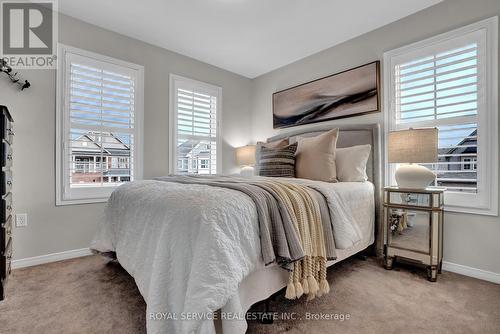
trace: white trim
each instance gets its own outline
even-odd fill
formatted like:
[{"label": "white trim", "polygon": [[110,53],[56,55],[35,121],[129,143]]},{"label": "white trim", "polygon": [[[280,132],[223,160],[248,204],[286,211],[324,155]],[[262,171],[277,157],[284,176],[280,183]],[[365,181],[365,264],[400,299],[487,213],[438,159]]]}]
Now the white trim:
[{"label": "white trim", "polygon": [[43,264],[59,261],[81,257],[88,256],[93,254],[89,248],[81,248],[83,249],[78,249],[49,254],[32,257],[22,259],[14,260],[12,262],[12,269],[16,269],[38,265]]},{"label": "white trim", "polygon": [[443,270],[475,278],[495,283],[500,284],[500,273],[491,272],[463,265],[453,263],[445,261],[443,261]]},{"label": "white trim", "polygon": [[[12,261],[12,269],[16,269],[38,265],[76,258],[92,255],[92,251],[88,248],[81,248],[83,249],[78,249],[49,254],[27,258],[15,260]],[[443,270],[491,282],[500,284],[500,273],[496,273],[454,263],[443,261]]]},{"label": "white trim", "polygon": [[168,157],[168,173],[172,175],[175,171],[175,163],[176,165],[175,156],[175,149],[174,144],[176,141],[176,127],[174,126],[175,122],[175,96],[174,87],[175,79],[180,77],[171,73],[169,77],[169,122],[168,126],[169,132]]},{"label": "white trim", "polygon": [[188,78],[178,75],[170,73],[169,80],[169,122],[168,126],[169,130],[169,144],[168,146],[169,150],[168,154],[169,160],[168,165],[168,171],[170,174],[174,174],[176,169],[176,149],[175,145],[177,136],[177,130],[174,125],[176,121],[176,115],[175,104],[176,100],[175,89],[175,85],[176,81],[187,83],[194,86],[217,92],[217,108],[216,112],[217,128],[217,132],[216,141],[217,145],[216,160],[217,165],[216,170],[217,174],[221,174],[222,170],[222,135],[221,131],[222,127],[222,117],[223,103],[222,88],[216,85],[211,84]]},{"label": "white trim", "polygon": [[56,140],[55,144],[56,158],[56,205],[68,205],[106,202],[113,189],[102,190],[89,194],[80,198],[65,199],[63,191],[64,183],[64,169],[62,156],[64,151],[64,139],[63,135],[65,124],[64,106],[66,102],[65,87],[67,87],[66,64],[66,53],[69,53],[102,62],[106,62],[112,65],[128,68],[136,72],[136,93],[134,107],[134,179],[139,180],[143,178],[143,163],[144,133],[143,129],[144,115],[144,67],[140,65],[66,45],[58,42],[57,55],[58,63],[56,81]]},{"label": "white trim", "polygon": [[[482,194],[475,195],[469,194],[448,193],[445,197],[445,207],[446,211],[498,216],[498,77],[498,16],[489,18],[406,46],[404,46],[384,53],[383,60],[383,104],[385,112],[384,119],[384,145],[385,185],[394,184],[394,166],[387,163],[387,142],[386,138],[389,131],[394,129],[392,110],[392,84],[393,78],[392,67],[392,60],[396,57],[404,57],[406,53],[417,54],[443,43],[451,43],[452,40],[468,34],[478,33],[481,31],[485,32],[483,41],[486,46],[486,55],[485,92],[486,98],[484,102],[483,112],[478,115],[478,130],[486,134],[487,140],[483,140],[478,151],[482,150],[480,166],[485,166],[482,170],[483,176],[478,181],[482,189]],[[482,130],[479,129],[479,124],[482,124]]]}]

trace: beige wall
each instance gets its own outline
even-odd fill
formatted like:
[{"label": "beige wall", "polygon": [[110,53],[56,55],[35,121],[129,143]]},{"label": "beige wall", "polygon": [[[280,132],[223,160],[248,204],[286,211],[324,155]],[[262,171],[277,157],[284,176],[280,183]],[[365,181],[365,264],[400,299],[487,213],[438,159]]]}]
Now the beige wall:
[{"label": "beige wall", "polygon": [[[280,132],[272,130],[272,93],[276,91],[376,60],[382,60],[383,52],[414,42],[493,16],[500,14],[500,0],[447,0],[442,3],[383,27],[259,77],[253,80],[253,140],[261,140]],[[444,260],[450,262],[494,272],[500,274],[500,217],[494,217],[453,213],[447,213],[445,219]],[[334,124],[357,123],[383,123],[383,113],[369,115],[330,122]]]},{"label": "beige wall", "polygon": [[[32,87],[21,93],[3,77],[0,81],[0,103],[8,106],[15,120],[14,177],[14,204],[16,213],[28,213],[28,227],[14,229],[14,258],[18,259],[87,247],[96,229],[97,221],[103,212],[104,204],[75,205],[55,207],[55,71],[45,70],[26,70],[20,72],[32,83]],[[169,74],[173,73],[221,86],[223,91],[223,111],[222,122],[223,144],[223,172],[234,172],[234,153],[231,146],[246,145],[251,121],[249,111],[251,80],[178,54],[96,27],[66,16],[60,16],[60,27],[59,38],[62,43],[139,64],[145,66],[144,159],[144,178],[168,174],[168,136]]]}]

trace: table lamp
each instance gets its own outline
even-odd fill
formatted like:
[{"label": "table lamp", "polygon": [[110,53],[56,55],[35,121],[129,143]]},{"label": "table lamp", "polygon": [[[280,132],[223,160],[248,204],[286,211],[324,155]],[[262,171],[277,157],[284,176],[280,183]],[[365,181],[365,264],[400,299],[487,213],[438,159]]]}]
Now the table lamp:
[{"label": "table lamp", "polygon": [[419,189],[423,189],[430,185],[435,180],[436,176],[430,169],[414,163],[432,163],[437,161],[438,156],[437,152],[438,144],[438,128],[424,128],[420,129],[410,129],[406,130],[389,132],[388,143],[388,163],[407,163],[409,164],[399,166],[395,174],[395,178],[399,188]]},{"label": "table lamp", "polygon": [[255,159],[256,145],[245,145],[247,146],[240,147],[236,149],[236,157],[237,163],[241,168],[240,175],[246,177],[253,176],[254,172]]}]

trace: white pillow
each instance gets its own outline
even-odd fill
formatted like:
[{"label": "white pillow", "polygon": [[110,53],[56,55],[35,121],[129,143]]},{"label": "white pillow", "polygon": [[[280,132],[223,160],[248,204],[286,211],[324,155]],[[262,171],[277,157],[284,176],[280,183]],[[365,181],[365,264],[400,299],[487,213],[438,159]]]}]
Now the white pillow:
[{"label": "white pillow", "polygon": [[336,153],[336,169],[337,179],[341,182],[363,182],[368,180],[366,172],[366,166],[371,150],[371,145],[367,144],[368,145],[361,145],[344,148],[337,148]]}]

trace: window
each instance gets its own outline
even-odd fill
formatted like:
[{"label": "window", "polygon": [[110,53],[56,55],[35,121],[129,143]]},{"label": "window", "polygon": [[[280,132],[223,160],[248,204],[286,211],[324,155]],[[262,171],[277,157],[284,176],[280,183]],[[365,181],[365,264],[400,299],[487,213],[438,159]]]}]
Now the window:
[{"label": "window", "polygon": [[476,157],[472,158],[466,158],[464,157],[461,159],[463,163],[462,166],[462,170],[477,170],[477,166],[476,161],[477,163],[477,159]]},{"label": "window", "polygon": [[178,159],[178,170],[180,171],[187,172],[188,168],[188,159]]},{"label": "window", "polygon": [[58,53],[56,150],[57,196],[56,201],[57,205],[98,202],[106,200],[114,189],[122,183],[141,178],[142,108],[143,66],[127,63],[119,60],[59,44]]},{"label": "window", "polygon": [[219,118],[221,106],[221,88],[208,84],[174,75],[171,75],[170,80],[171,99],[170,120],[170,172],[177,174],[213,174],[220,173],[221,162],[220,139]]},{"label": "window", "polygon": [[[439,133],[438,162],[431,164],[422,164],[437,173],[436,185],[446,187],[445,204],[448,210],[464,212],[496,215],[498,208],[498,123],[497,79],[498,53],[497,49],[498,19],[494,17],[384,54],[385,107],[388,112],[386,122],[388,131],[411,128],[438,127]],[[392,183],[396,166],[388,166],[386,178],[387,183]]]},{"label": "window", "polygon": [[209,167],[209,160],[203,159],[200,162],[200,168],[203,169],[208,169]]},{"label": "window", "polygon": [[127,157],[121,157],[119,158],[118,159],[118,168],[123,169],[127,169],[129,168],[128,163],[129,158]]}]

